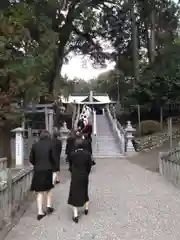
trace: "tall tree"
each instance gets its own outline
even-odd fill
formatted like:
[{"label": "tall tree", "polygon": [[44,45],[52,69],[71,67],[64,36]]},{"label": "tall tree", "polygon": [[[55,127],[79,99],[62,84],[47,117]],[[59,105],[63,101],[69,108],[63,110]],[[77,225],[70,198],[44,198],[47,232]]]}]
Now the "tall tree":
[{"label": "tall tree", "polygon": [[76,0],[74,1],[70,0],[66,1],[65,9],[59,9],[59,2],[55,0],[55,13],[56,19],[54,19],[54,25],[53,29],[58,33],[59,38],[58,43],[57,50],[54,54],[53,68],[52,68],[50,76],[50,83],[49,88],[50,92],[55,91],[56,89],[56,82],[58,82],[62,67],[63,61],[68,59],[69,54],[73,52],[79,54],[87,55],[101,65],[105,63],[105,58],[108,54],[103,52],[103,49],[98,39],[98,22],[99,12],[106,3],[111,3],[114,1],[108,0],[107,1],[101,0],[89,0],[91,1],[83,0],[84,1]]},{"label": "tall tree", "polygon": [[[34,17],[35,14],[33,5],[22,2],[11,2],[10,5],[1,6],[0,13],[0,80],[1,78],[0,87],[0,125],[1,137],[3,140],[1,147],[1,155],[10,158],[10,139],[11,135],[10,130],[18,124],[19,127],[21,113],[17,105],[11,104],[15,102],[19,103],[22,98],[24,103],[27,103],[33,99],[38,99],[43,93],[47,91],[47,84],[43,80],[44,76],[47,72],[47,68],[51,65],[52,60],[52,56],[51,52],[56,44],[56,34],[51,29],[47,27],[49,24],[45,15],[41,15],[38,20]],[[29,27],[37,24],[37,29],[39,30],[38,41],[33,37]]]},{"label": "tall tree", "polygon": [[138,39],[138,35],[136,19],[136,11],[137,7],[136,2],[135,0],[131,0],[130,4],[131,6],[130,12],[131,16],[132,35],[131,40],[132,38],[132,52],[134,75],[134,79],[133,84],[135,87],[136,82],[140,81],[139,80],[139,74],[140,76],[139,67],[139,56]]}]

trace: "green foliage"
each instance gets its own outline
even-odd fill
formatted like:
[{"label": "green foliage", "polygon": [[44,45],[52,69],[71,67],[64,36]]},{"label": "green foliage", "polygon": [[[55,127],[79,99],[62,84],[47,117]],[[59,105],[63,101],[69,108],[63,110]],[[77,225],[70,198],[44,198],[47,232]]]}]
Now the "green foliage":
[{"label": "green foliage", "polygon": [[118,120],[121,124],[125,124],[131,119],[130,115],[131,117],[131,111],[127,109],[121,109],[121,111],[120,112],[116,112],[116,116]]},{"label": "green foliage", "polygon": [[132,91],[131,90],[130,96],[135,99],[136,99],[139,104],[143,104],[148,103],[162,105],[169,102],[174,101],[179,101],[180,83],[180,43],[172,43],[165,48],[161,53],[161,55],[157,56],[153,64],[149,65],[143,72],[139,83],[138,82]]},{"label": "green foliage", "polygon": [[79,95],[87,93],[88,94],[90,90],[90,84],[87,82],[81,79],[78,79],[76,78],[72,80],[69,79],[65,76],[63,79],[64,81],[62,85],[61,83],[62,87],[62,92],[65,97],[69,97],[68,96],[73,93],[74,94],[81,94]]},{"label": "green foliage", "polygon": [[[119,95],[119,100],[123,101],[131,89],[130,100],[139,103],[155,103],[162,104],[170,99],[175,101],[178,97],[179,87],[179,44],[176,40],[179,17],[178,13],[179,7],[172,1],[167,0],[159,1],[146,1],[138,0],[134,1],[136,9],[136,21],[138,33],[138,49],[140,64],[141,81],[135,84],[132,90],[134,79],[132,56],[133,45],[132,42],[132,21],[130,14],[132,7],[131,1],[92,0],[88,1],[87,0],[77,1],[67,0],[65,5],[62,7],[58,0],[45,0],[39,1],[31,0],[7,1],[0,4],[0,103],[1,108],[5,113],[5,104],[8,105],[15,98],[23,98],[25,103],[27,103],[32,100],[36,101],[41,96],[49,92],[64,93],[66,96],[73,92],[85,93],[92,89],[98,92],[107,92],[113,100],[117,100]],[[90,83],[77,79],[71,81],[60,76],[62,65],[70,59],[72,53],[89,56],[89,60],[94,64],[104,66],[107,59],[114,60],[116,64],[115,69],[102,74],[95,80]],[[155,34],[155,40],[156,58],[154,62],[149,65],[147,62],[152,52],[148,36],[149,31],[152,31],[152,27]],[[155,13],[155,25],[152,24],[152,13]],[[142,47],[148,49],[148,55],[142,51]],[[107,48],[112,45],[112,52]]]},{"label": "green foliage", "polygon": [[[13,110],[17,112],[16,107],[11,108],[10,105],[14,98],[22,98],[26,104],[33,99],[37,99],[46,92],[47,92],[48,88],[47,82],[44,81],[44,77],[52,63],[52,50],[56,48],[57,35],[49,28],[49,21],[43,14],[37,18],[35,16],[35,10],[33,5],[20,2],[14,2],[2,11],[0,11],[0,88],[0,93],[1,99],[0,103],[1,111],[1,118],[12,123],[12,116],[17,119],[15,112]],[[39,32],[40,32],[38,42],[33,39],[30,26],[32,26],[37,24]],[[14,114],[7,113],[9,112]]]},{"label": "green foliage", "polygon": [[144,135],[149,135],[160,131],[160,123],[156,121],[150,120],[144,120],[146,121],[142,121],[141,124],[141,134]]},{"label": "green foliage", "polygon": [[[118,69],[124,77],[120,82],[120,95],[122,96],[121,101],[126,99],[126,103],[131,104],[163,104],[170,100],[174,101],[178,99],[179,85],[179,46],[177,38],[179,23],[179,5],[172,1],[167,0],[159,1],[154,1],[150,0],[146,1],[138,0],[133,1],[136,10],[135,17],[135,26],[130,15],[132,11],[132,1],[120,1],[118,6],[115,4],[111,9],[104,7],[104,11],[101,12],[101,26],[102,36],[110,41],[113,47],[112,58],[116,63],[115,69]],[[117,82],[112,79],[108,82],[109,76],[103,76],[104,80],[99,81],[99,77],[97,80],[98,84],[94,87],[105,92],[109,91],[112,98],[117,100]],[[138,41],[136,48],[135,50],[134,41],[132,31],[135,27],[137,30],[137,35],[134,39]],[[134,49],[138,54],[139,64],[137,60],[133,62],[133,57]],[[139,71],[140,81],[135,82],[136,76],[136,71]],[[123,89],[123,83],[127,88]]]},{"label": "green foliage", "polygon": [[119,71],[116,68],[115,70],[111,70],[106,72],[99,75],[98,78],[91,82],[92,88],[97,92],[108,93],[110,97],[114,100],[117,100],[118,98],[118,91],[120,99],[118,100],[122,100],[131,85],[124,76],[123,72]]}]

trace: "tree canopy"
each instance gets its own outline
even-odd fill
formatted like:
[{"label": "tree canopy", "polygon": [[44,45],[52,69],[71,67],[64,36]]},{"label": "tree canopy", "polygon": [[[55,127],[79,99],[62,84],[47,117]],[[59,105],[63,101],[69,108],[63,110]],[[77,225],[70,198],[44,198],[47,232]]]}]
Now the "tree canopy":
[{"label": "tree canopy", "polygon": [[[118,92],[121,97],[121,101],[126,100],[125,103],[132,104],[141,104],[160,105],[179,100],[179,84],[180,80],[179,75],[179,39],[178,35],[179,27],[179,5],[172,1],[165,0],[161,1],[150,1],[135,0],[131,1],[122,2],[121,5],[117,5],[103,13],[101,20],[103,24],[101,25],[102,29],[106,29],[103,36],[111,42],[113,49],[111,56],[114,60],[116,65],[114,70],[99,76],[94,82],[92,86],[97,86],[98,91],[107,91],[114,99],[118,100]],[[114,78],[114,72],[121,72],[119,76],[115,74]],[[120,86],[118,91],[117,82]],[[114,88],[114,92],[110,90]]]},{"label": "tree canopy", "polygon": [[[14,101],[25,105],[31,102],[38,101],[47,95],[54,99],[59,93],[67,95],[73,92],[87,92],[91,89],[100,92],[108,92],[112,99],[135,104],[151,104],[161,105],[170,101],[178,101],[180,88],[179,79],[180,54],[179,27],[179,5],[172,0],[91,0],[8,0],[0,2],[0,120],[1,131],[12,128],[12,124],[15,123],[21,113]],[[78,79],[69,79],[60,75],[63,64],[68,62],[73,55],[81,55],[88,58],[90,62],[96,66],[105,66],[108,60],[115,62],[115,69],[101,74],[98,78],[88,82]],[[4,148],[5,154],[8,149]]]},{"label": "tree canopy", "polygon": [[[112,98],[122,100],[126,97],[136,98],[137,102],[158,100],[156,96],[158,91],[164,89],[165,92],[169,91],[165,99],[174,98],[175,94],[170,94],[171,91],[178,91],[178,71],[177,67],[178,57],[178,46],[177,39],[179,23],[179,6],[172,1],[166,0],[160,1],[124,0],[66,0],[62,1],[56,0],[27,0],[11,1],[9,0],[0,2],[0,52],[1,56],[0,73],[1,80],[0,87],[0,99],[3,106],[8,104],[15,98],[21,99],[25,102],[38,99],[43,95],[49,93],[57,94],[62,91],[66,96],[72,92],[88,91],[91,89],[108,92]],[[61,72],[62,64],[67,63],[73,54],[80,54],[84,56],[88,56],[90,61],[94,64],[104,66],[107,60],[115,61],[115,69],[107,73],[102,74],[96,80],[89,83],[76,79],[69,81],[66,77],[62,79]],[[164,101],[165,95],[162,94],[163,99],[158,95],[159,103]],[[168,59],[171,55],[173,60]]]}]

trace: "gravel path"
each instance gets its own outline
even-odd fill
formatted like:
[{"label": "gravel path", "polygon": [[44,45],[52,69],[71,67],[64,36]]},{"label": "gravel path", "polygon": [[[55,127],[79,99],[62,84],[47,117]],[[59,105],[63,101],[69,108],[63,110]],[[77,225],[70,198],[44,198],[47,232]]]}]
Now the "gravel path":
[{"label": "gravel path", "polygon": [[[132,164],[136,164],[150,171],[155,172],[159,172],[159,168],[157,158],[158,160],[159,152],[165,152],[170,151],[169,142],[167,141],[168,142],[164,142],[160,147],[156,148],[153,149],[147,152],[138,152],[138,154],[134,156],[129,158],[129,160]],[[177,146],[180,141],[179,137],[178,139],[173,139],[173,148],[177,147]]]},{"label": "gravel path", "polygon": [[69,184],[69,180],[65,181],[54,189],[54,206],[56,209],[55,213],[39,222],[36,219],[36,205],[34,202],[21,219],[18,224],[8,235],[5,240],[54,240],[58,239],[65,240],[89,240],[93,239],[102,240],[143,240],[176,240],[180,239],[180,190],[174,187],[171,183],[167,182],[157,173],[149,171],[124,159],[109,159],[97,159],[97,164],[92,173],[90,179],[90,212],[88,216],[81,215],[79,224],[72,223],[72,216],[71,209],[67,206],[67,201]]}]

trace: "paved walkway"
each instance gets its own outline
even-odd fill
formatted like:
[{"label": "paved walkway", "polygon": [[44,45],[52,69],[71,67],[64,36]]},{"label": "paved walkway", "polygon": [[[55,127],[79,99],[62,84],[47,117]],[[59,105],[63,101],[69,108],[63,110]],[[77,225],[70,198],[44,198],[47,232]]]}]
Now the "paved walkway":
[{"label": "paved walkway", "polygon": [[90,207],[90,214],[87,216],[82,215],[78,224],[73,223],[71,219],[71,209],[67,206],[67,201],[69,184],[69,180],[65,181],[54,189],[54,207],[57,209],[55,213],[39,222],[36,219],[36,205],[34,202],[21,219],[18,224],[9,234],[5,240],[54,240],[58,239],[65,240],[89,240],[93,239],[102,240],[139,240],[143,239],[148,240],[176,240],[180,239],[180,190],[176,188],[170,183],[165,181],[158,173],[154,173],[133,164],[126,160],[120,159],[98,159],[96,167],[94,168],[90,178],[90,196],[91,200]]}]

